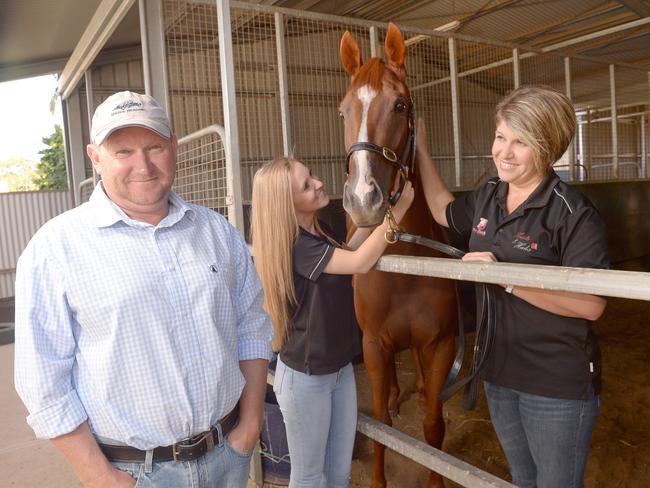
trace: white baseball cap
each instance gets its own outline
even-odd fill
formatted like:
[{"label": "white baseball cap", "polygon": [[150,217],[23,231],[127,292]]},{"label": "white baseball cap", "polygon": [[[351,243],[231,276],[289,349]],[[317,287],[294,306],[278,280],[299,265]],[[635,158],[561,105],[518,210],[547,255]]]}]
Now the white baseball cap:
[{"label": "white baseball cap", "polygon": [[94,144],[102,144],[111,133],[120,128],[135,126],[147,128],[157,133],[168,140],[171,136],[170,122],[164,109],[153,97],[128,91],[122,91],[112,95],[102,102],[96,109],[92,119],[91,139]]}]

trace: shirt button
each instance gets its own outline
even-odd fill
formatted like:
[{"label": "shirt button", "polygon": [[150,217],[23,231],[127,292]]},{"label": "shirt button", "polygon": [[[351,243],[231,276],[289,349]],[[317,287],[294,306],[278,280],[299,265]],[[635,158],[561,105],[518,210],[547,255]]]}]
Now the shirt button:
[{"label": "shirt button", "polygon": [[195,365],[197,364],[197,359],[196,357],[192,357],[192,364]]},{"label": "shirt button", "polygon": [[186,316],[187,314],[187,310],[183,309],[182,311],[181,309],[181,314],[182,316]]}]

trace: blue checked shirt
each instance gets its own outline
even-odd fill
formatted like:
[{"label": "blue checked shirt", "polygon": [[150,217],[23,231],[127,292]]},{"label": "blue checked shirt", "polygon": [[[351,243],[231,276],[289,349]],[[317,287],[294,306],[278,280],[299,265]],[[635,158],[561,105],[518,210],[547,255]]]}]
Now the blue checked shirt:
[{"label": "blue checked shirt", "polygon": [[15,385],[29,412],[27,420],[39,438],[53,438],[72,431],[87,419],[93,433],[142,449],[165,446],[208,429],[236,405],[245,382],[238,361],[271,357],[272,324],[262,308],[263,292],[244,239],[223,217],[209,209],[187,203],[174,193],[170,195],[170,213],[156,226],[133,220],[108,199],[99,184],[88,202],[49,221],[35,235],[19,259],[16,276]]}]

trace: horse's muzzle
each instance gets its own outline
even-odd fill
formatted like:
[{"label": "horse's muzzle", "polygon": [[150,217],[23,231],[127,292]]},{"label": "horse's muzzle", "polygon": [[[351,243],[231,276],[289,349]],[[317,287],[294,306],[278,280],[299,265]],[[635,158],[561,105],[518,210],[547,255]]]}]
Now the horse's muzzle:
[{"label": "horse's muzzle", "polygon": [[386,204],[386,199],[381,190],[376,184],[372,190],[363,195],[363,200],[357,194],[352,191],[350,185],[346,182],[344,186],[343,199],[343,206],[345,210],[350,216],[357,227],[371,227],[376,226],[382,223],[384,217]]}]

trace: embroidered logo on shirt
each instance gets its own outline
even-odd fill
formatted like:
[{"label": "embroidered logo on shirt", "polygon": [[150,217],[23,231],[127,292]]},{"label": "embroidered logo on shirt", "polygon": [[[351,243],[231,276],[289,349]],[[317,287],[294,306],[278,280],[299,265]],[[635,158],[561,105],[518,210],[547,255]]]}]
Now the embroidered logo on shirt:
[{"label": "embroidered logo on shirt", "polygon": [[488,222],[488,219],[481,217],[478,223],[472,230],[475,233],[479,236],[484,237],[486,234],[486,230]]},{"label": "embroidered logo on shirt", "polygon": [[531,241],[531,236],[523,232],[518,232],[512,242],[513,248],[521,250],[529,253],[533,251],[538,251],[539,249],[538,243]]}]

